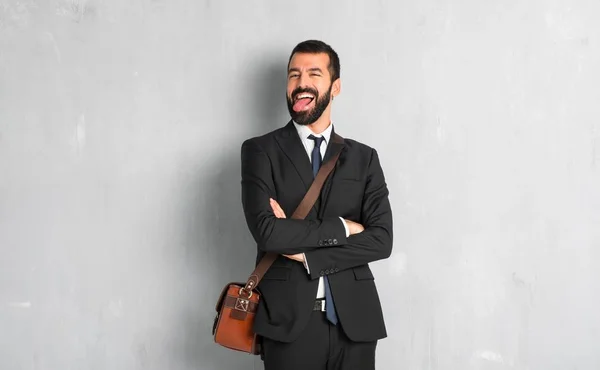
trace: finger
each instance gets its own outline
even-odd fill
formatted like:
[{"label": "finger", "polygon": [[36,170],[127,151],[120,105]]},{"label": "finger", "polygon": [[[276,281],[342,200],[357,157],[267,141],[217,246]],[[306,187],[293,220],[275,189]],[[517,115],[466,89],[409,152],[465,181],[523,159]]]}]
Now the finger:
[{"label": "finger", "polygon": [[277,218],[283,218],[282,212],[281,209],[277,203],[277,202],[271,199],[270,202],[271,207],[274,213]]},{"label": "finger", "polygon": [[275,212],[276,217],[280,218],[284,218],[285,216],[285,215],[280,207],[276,205],[274,205],[273,208],[274,214]]},{"label": "finger", "polygon": [[278,209],[274,203],[271,203],[271,207],[273,212],[276,214],[278,213]]},{"label": "finger", "polygon": [[275,200],[274,205],[274,206],[280,216],[280,218],[286,218],[285,213],[278,203]]},{"label": "finger", "polygon": [[274,202],[273,207],[275,211],[276,209],[276,211],[281,213],[282,211],[282,210],[278,203],[276,202]]}]

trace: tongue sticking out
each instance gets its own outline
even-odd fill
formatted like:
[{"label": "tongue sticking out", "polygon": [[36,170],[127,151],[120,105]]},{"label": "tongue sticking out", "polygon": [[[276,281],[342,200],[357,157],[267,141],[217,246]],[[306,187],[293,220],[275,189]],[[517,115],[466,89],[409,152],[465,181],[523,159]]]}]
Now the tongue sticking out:
[{"label": "tongue sticking out", "polygon": [[311,98],[301,98],[303,99],[298,99],[295,103],[293,107],[294,111],[298,112],[303,110],[311,103],[313,99]]}]

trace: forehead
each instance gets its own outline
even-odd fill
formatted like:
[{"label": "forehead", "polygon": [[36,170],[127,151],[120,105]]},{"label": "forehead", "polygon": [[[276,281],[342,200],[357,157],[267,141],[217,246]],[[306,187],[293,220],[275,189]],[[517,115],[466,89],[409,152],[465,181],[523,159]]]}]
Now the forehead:
[{"label": "forehead", "polygon": [[325,53],[295,53],[292,57],[289,64],[288,70],[296,69],[301,70],[305,70],[313,68],[320,68],[323,72],[327,72],[329,64],[329,56]]}]

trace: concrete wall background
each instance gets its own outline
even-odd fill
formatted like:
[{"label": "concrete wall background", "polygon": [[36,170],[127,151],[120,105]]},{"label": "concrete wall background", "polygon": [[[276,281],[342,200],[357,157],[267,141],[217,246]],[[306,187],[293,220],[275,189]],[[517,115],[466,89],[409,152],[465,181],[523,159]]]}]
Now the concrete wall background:
[{"label": "concrete wall background", "polygon": [[391,335],[378,346],[378,369],[510,369],[563,370],[600,369],[600,170],[600,68],[600,3],[591,0],[425,1],[327,2],[146,0],[0,0],[0,369],[261,369],[260,360],[216,347],[210,336],[215,300],[224,283],[248,276],[255,251],[243,221],[239,193],[239,147],[244,138],[284,125],[288,118],[284,100],[286,62],[293,45],[306,38],[323,38],[339,52],[342,65],[342,95],[335,102],[334,119],[341,134],[377,147],[390,187],[395,219],[395,250],[390,259],[373,265]]}]

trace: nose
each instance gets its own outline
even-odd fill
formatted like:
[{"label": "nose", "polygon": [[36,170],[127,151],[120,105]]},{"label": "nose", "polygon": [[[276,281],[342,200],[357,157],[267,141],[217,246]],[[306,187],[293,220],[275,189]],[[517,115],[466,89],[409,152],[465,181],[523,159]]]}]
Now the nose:
[{"label": "nose", "polygon": [[308,83],[309,79],[306,73],[301,73],[298,82],[298,86],[304,88],[309,86]]}]

